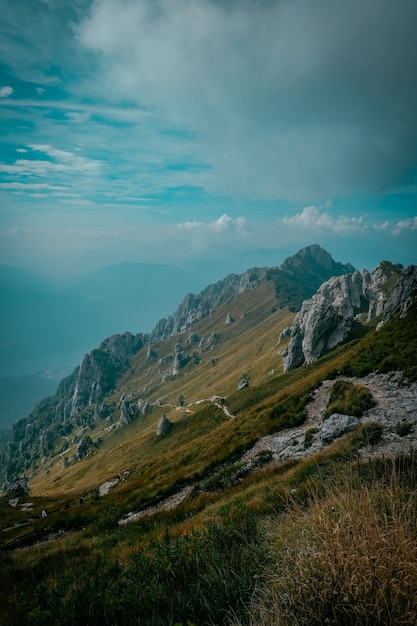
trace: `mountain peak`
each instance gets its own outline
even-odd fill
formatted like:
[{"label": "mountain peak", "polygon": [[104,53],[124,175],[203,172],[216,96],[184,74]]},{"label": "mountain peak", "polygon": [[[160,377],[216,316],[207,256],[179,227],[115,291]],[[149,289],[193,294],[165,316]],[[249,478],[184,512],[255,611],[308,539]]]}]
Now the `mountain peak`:
[{"label": "mountain peak", "polygon": [[329,253],[317,244],[313,244],[300,250],[294,255],[288,258],[277,268],[270,269],[266,276],[274,282],[278,301],[281,307],[287,306],[293,312],[298,311],[305,299],[312,297],[322,283],[334,276],[339,276],[353,273],[356,269],[349,263],[345,265],[335,261]]}]

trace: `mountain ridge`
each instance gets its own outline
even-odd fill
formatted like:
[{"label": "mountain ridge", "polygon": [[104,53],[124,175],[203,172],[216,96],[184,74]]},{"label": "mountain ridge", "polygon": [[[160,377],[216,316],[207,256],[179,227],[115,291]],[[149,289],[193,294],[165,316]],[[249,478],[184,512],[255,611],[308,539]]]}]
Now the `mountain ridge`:
[{"label": "mountain ridge", "polygon": [[[70,439],[78,445],[86,436],[85,427],[95,428],[101,423],[119,424],[128,423],[143,411],[161,405],[160,395],[179,384],[176,377],[193,376],[202,362],[204,368],[216,367],[222,343],[238,333],[247,333],[251,327],[255,329],[262,319],[273,321],[274,312],[289,310],[281,306],[274,281],[268,275],[268,269],[253,268],[241,275],[231,274],[214,285],[210,285],[196,296],[189,293],[171,317],[158,323],[150,335],[126,333],[109,337],[84,357],[81,363],[70,376],[61,381],[56,395],[42,401],[29,416],[15,424],[13,441],[8,444],[3,461],[3,477],[10,481],[14,474],[37,467],[39,472],[39,457],[45,462],[52,455],[65,454]],[[339,271],[343,281],[354,268],[350,265],[337,264],[326,251],[316,245],[303,249],[276,269],[282,275],[289,266],[291,276],[298,275],[306,259],[315,261],[312,281],[316,283],[319,279],[317,268],[322,265],[324,271],[323,278],[334,271]],[[128,374],[135,381],[132,371],[142,368],[143,391],[117,391],[117,385],[130,385]],[[244,308],[233,317],[227,309],[244,297],[248,299],[253,314]],[[275,342],[268,340],[271,352],[270,364],[280,362],[284,346],[271,350],[280,333],[278,325]],[[193,330],[198,324],[206,324],[205,328],[210,328],[210,321],[215,312],[218,320],[208,336],[201,336]],[[260,296],[253,299],[251,294],[260,294],[265,293],[265,305],[260,309]],[[302,283],[307,283],[306,276],[310,276],[307,263]],[[213,369],[207,369],[206,380],[213,376]],[[233,370],[232,364],[225,379],[229,380]],[[222,323],[218,315],[223,316],[223,331],[219,332]],[[288,319],[288,314],[282,314],[278,319]],[[87,453],[91,453],[91,445],[84,448]],[[60,448],[56,448],[58,440],[63,442]],[[308,285],[308,294],[313,286]],[[280,370],[275,367],[271,372]]]}]

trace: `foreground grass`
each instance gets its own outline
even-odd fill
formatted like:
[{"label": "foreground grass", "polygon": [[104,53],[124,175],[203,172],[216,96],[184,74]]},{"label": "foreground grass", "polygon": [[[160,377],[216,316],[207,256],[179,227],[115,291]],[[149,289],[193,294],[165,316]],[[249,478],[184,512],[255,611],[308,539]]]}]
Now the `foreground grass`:
[{"label": "foreground grass", "polygon": [[234,621],[235,625],[248,623],[252,626],[310,626],[326,624],[371,626],[380,625],[417,624],[417,494],[415,485],[406,484],[394,465],[389,476],[386,467],[384,479],[375,480],[371,483],[361,482],[358,477],[347,476],[341,483],[335,483],[324,497],[316,493],[310,493],[307,508],[294,501],[284,518],[270,520],[269,529],[273,565],[269,570],[267,583],[256,594],[251,604],[249,621]]},{"label": "foreground grass", "polygon": [[138,624],[169,626],[177,624],[261,626],[307,624],[353,624],[362,625],[415,624],[417,619],[417,460],[404,458],[395,463],[382,460],[365,463],[347,459],[353,448],[355,434],[351,434],[327,455],[261,473],[219,494],[206,494],[174,511],[159,514],[120,528],[106,511],[97,509],[95,522],[93,503],[84,509],[92,514],[87,526],[76,529],[58,541],[45,541],[26,548],[2,551],[0,577],[1,623],[6,626],[23,625],[74,626],[79,624],[120,626]]}]

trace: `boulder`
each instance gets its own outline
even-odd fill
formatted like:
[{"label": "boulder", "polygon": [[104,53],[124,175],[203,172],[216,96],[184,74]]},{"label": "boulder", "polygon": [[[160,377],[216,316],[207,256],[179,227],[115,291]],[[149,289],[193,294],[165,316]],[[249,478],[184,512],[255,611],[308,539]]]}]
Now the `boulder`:
[{"label": "boulder", "polygon": [[160,420],[158,424],[156,433],[158,437],[164,434],[171,428],[172,424],[168,418],[164,415],[163,415]]},{"label": "boulder", "polygon": [[340,437],[347,432],[349,432],[357,427],[360,422],[355,416],[345,415],[337,413],[334,413],[326,420],[324,422],[321,430],[320,437],[324,444],[328,444]]}]

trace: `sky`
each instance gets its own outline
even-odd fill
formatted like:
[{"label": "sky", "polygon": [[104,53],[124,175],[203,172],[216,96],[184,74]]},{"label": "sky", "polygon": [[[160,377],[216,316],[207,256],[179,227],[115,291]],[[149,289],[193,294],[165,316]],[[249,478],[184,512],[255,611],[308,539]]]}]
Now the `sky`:
[{"label": "sky", "polygon": [[417,3],[413,0],[129,0],[0,0],[0,262],[58,276],[124,261],[184,264],[205,260],[240,262],[262,260],[267,252],[275,249],[277,264],[306,245],[319,243],[338,261],[372,270],[384,258],[406,265],[417,262]]}]

